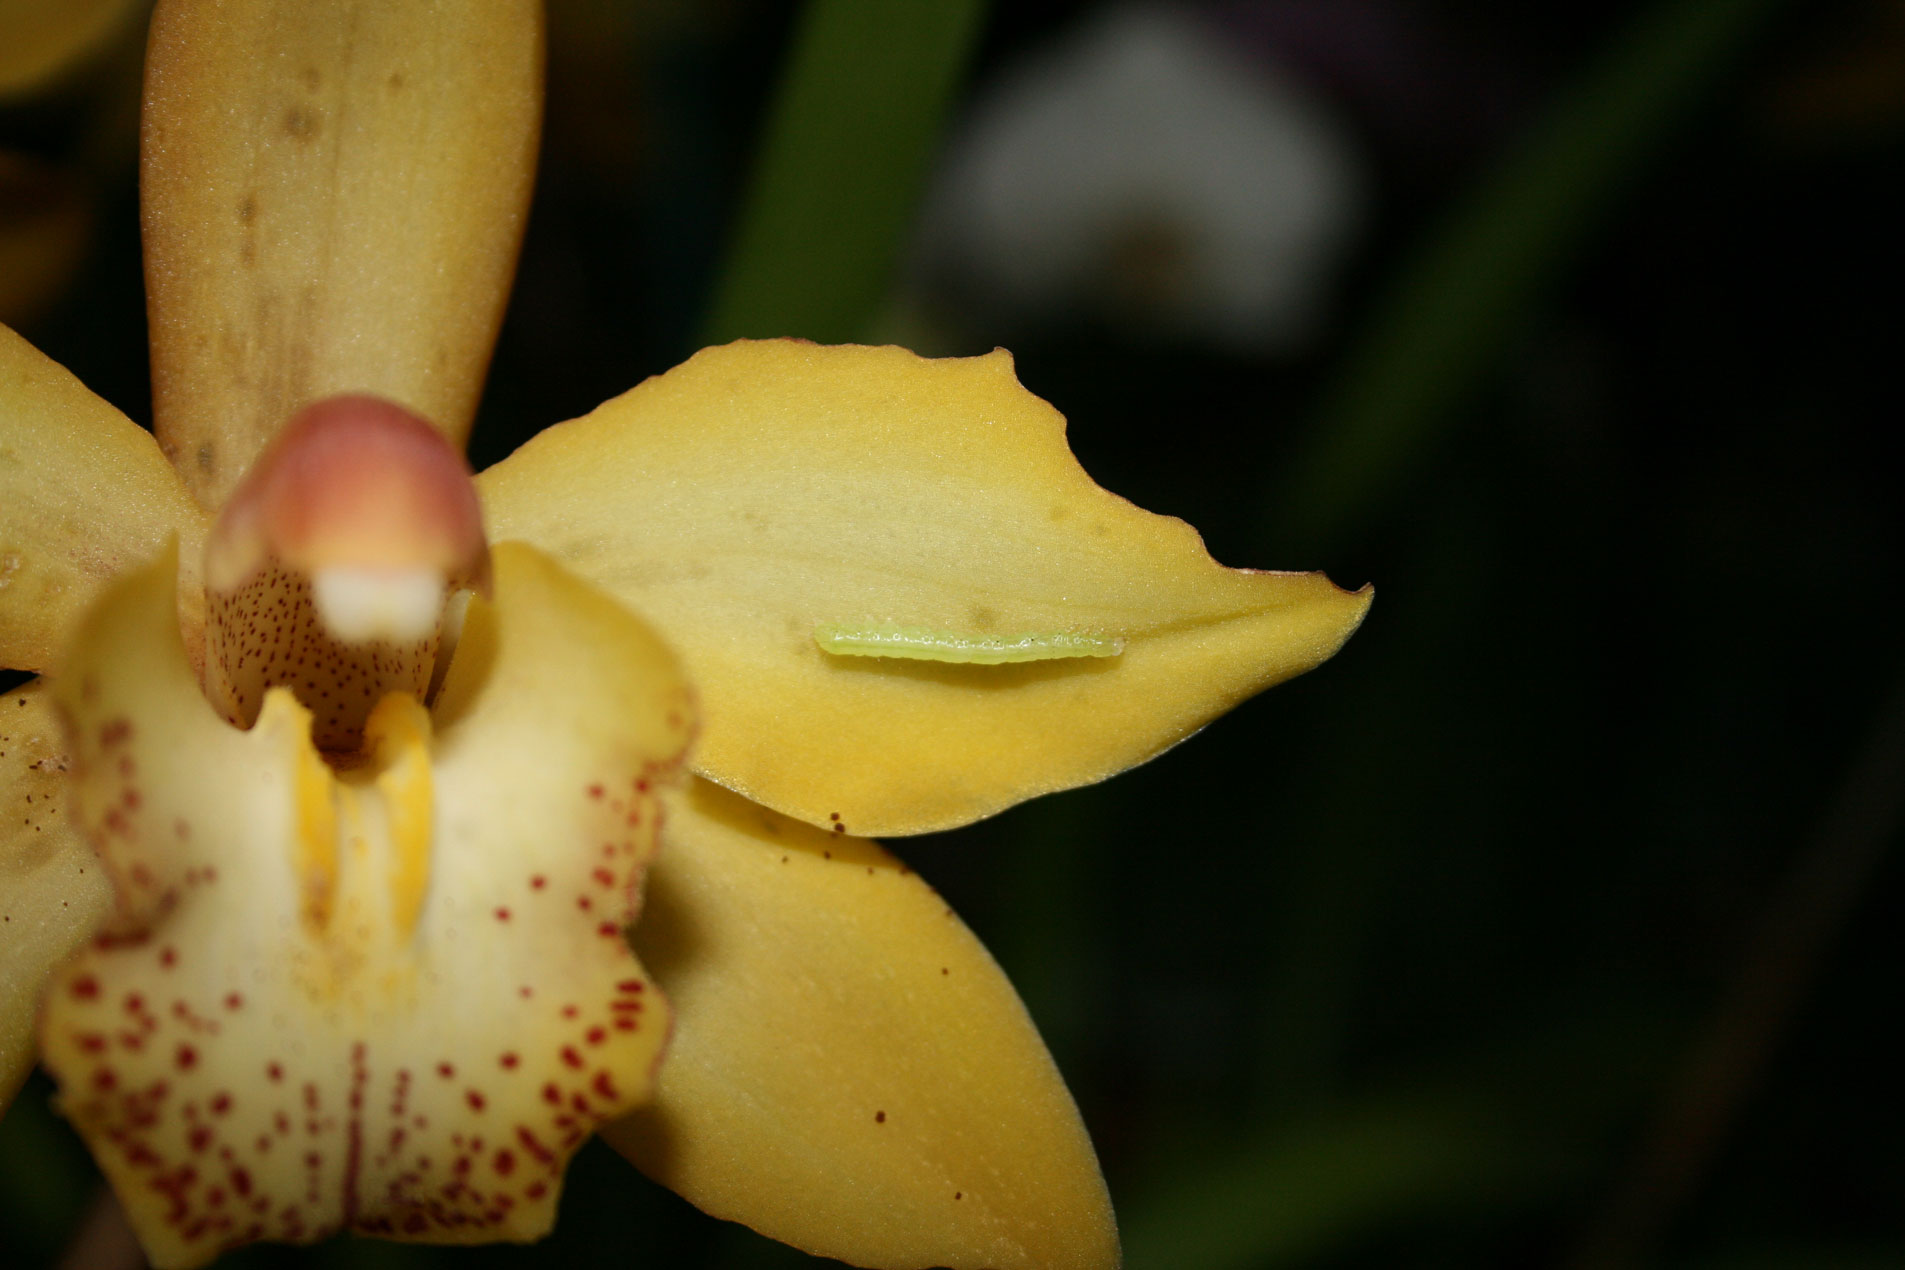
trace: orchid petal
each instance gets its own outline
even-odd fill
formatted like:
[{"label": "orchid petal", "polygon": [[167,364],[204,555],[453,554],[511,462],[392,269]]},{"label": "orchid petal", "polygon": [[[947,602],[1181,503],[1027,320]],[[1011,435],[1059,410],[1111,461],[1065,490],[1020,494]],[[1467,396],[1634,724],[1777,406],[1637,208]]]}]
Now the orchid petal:
[{"label": "orchid petal", "polygon": [[68,825],[61,803],[61,784],[67,765],[63,738],[42,680],[0,695],[0,1111],[9,1103],[35,1061],[34,1022],[40,992],[50,972],[90,935],[110,906],[111,888],[86,838]]},{"label": "orchid petal", "polygon": [[511,280],[528,204],[540,114],[542,63],[541,9],[530,0],[479,0],[451,5],[390,0],[286,0],[276,3],[175,0],[154,14],[148,63],[142,170],[157,436],[203,505],[217,506],[279,425],[310,401],[343,392],[374,393],[430,419],[459,445],[466,438]]},{"label": "orchid petal", "polygon": [[666,1009],[623,939],[659,820],[656,791],[678,762],[689,729],[685,691],[670,655],[636,619],[526,547],[497,551],[494,604],[474,599],[435,720],[403,694],[388,696],[367,724],[365,763],[337,773],[310,746],[310,715],[285,689],[272,692],[251,732],[233,730],[211,710],[185,662],[170,614],[171,560],[133,572],[83,621],[57,693],[73,740],[69,811],[97,843],[120,899],[110,930],[53,978],[42,1015],[41,1046],[67,1114],[85,1137],[157,1266],[193,1266],[252,1238],[309,1241],[341,1227],[435,1243],[537,1238],[550,1226],[565,1161],[601,1118],[625,1112],[645,1098],[667,1029]]},{"label": "orchid petal", "polygon": [[0,667],[47,670],[57,661],[66,631],[109,579],[126,567],[150,558],[172,534],[180,538],[191,583],[182,591],[190,637],[196,643],[201,594],[195,582],[207,520],[171,471],[153,438],[12,331],[0,325]]},{"label": "orchid petal", "polygon": [[1119,1254],[1110,1204],[1087,1136],[1064,1084],[1008,981],[980,944],[926,884],[873,842],[810,828],[699,780],[670,804],[663,851],[652,873],[647,911],[631,937],[676,1006],[676,1029],[652,1107],[603,1127],[604,1137],[648,1173],[714,1215],[743,1222],[772,1238],[859,1265],[1059,1269],[1116,1266]]},{"label": "orchid petal", "polygon": [[[1063,417],[1017,384],[1009,354],[929,361],[897,348],[831,347],[775,340],[712,348],[581,418],[550,429],[477,479],[493,533],[532,540],[651,619],[681,651],[705,706],[698,772],[808,823],[868,834],[912,833],[966,823],[1038,794],[1096,781],[1158,753],[1247,696],[1319,664],[1354,631],[1371,597],[1338,589],[1320,574],[1263,573],[1219,567],[1188,524],[1145,512],[1094,485],[1065,446]],[[816,637],[847,646],[842,631],[878,640],[895,632],[959,660],[994,636],[1014,647],[1123,651],[993,666],[832,655]]]}]

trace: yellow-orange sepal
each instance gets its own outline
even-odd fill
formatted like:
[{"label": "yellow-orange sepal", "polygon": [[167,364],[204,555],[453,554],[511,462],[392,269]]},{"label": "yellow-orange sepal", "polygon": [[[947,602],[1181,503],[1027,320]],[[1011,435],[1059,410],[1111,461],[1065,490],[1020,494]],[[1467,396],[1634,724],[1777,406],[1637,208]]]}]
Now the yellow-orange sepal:
[{"label": "yellow-orange sepal", "polygon": [[198,564],[208,521],[173,473],[151,436],[11,330],[0,325],[0,668],[49,671],[57,664],[65,633],[113,575],[149,558],[173,535],[180,539],[189,576],[185,598],[190,640],[198,639]]},{"label": "yellow-orange sepal", "polygon": [[105,872],[83,835],[68,825],[60,789],[69,765],[61,726],[52,709],[44,679],[0,695],[0,1114],[17,1091],[37,1058],[34,1024],[41,990],[52,970],[90,936],[111,905],[111,891]]},{"label": "yellow-orange sepal", "polygon": [[631,937],[676,1006],[676,1029],[652,1107],[603,1128],[605,1138],[650,1174],[707,1211],[809,1251],[865,1266],[1013,1270],[1111,1270],[1119,1261],[1117,1237],[1108,1195],[1072,1099],[1014,991],[988,953],[930,887],[874,842],[811,828],[699,780],[671,803],[664,850],[652,873],[648,910]]},{"label": "yellow-orange sepal", "polygon": [[141,177],[157,435],[202,506],[216,509],[283,421],[315,399],[363,391],[398,402],[441,427],[459,447],[468,432],[508,290],[527,210],[541,110],[542,14],[534,0],[467,0],[451,5],[405,0],[164,0],[154,14],[148,55]]},{"label": "yellow-orange sepal", "polygon": [[[1371,594],[1343,592],[1320,574],[1250,572],[1218,566],[1188,524],[1141,510],[1094,484],[1067,449],[1063,416],[1017,384],[1009,354],[932,361],[898,348],[826,347],[784,339],[713,347],[577,420],[551,428],[477,479],[493,535],[531,539],[647,617],[680,649],[705,706],[698,772],[808,823],[879,837],[962,825],[1034,795],[1097,781],[1158,753],[1241,700],[1326,660],[1360,623]],[[845,633],[909,633],[956,656],[988,639],[1121,653],[994,664],[835,655],[821,646]]]}]

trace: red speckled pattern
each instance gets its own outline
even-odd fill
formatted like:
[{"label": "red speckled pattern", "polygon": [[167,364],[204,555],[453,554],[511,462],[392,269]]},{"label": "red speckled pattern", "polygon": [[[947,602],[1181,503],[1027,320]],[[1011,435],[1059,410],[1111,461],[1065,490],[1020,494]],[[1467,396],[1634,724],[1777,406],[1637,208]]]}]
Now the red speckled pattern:
[{"label": "red speckled pattern", "polygon": [[252,1239],[311,1241],[339,1228],[443,1243],[535,1238],[549,1228],[566,1160],[597,1124],[646,1098],[667,1032],[667,1009],[623,939],[657,835],[657,788],[675,777],[692,727],[692,708],[671,657],[641,623],[524,547],[500,553],[496,605],[476,604],[435,717],[396,697],[377,714],[406,724],[376,761],[336,774],[310,747],[308,713],[283,690],[271,691],[251,732],[233,730],[205,703],[177,645],[167,562],[122,581],[86,622],[60,689],[73,753],[72,813],[98,846],[121,897],[113,929],[66,967],[50,986],[40,1026],[44,1061],[59,1083],[61,1108],[87,1139],[157,1266],[193,1266]]},{"label": "red speckled pattern", "polygon": [[429,686],[438,644],[438,632],[412,642],[371,641],[349,645],[330,636],[316,614],[307,577],[274,563],[261,567],[245,584],[228,593],[207,592],[207,674],[210,691],[229,721],[244,727],[254,722],[268,687],[286,685],[313,714],[313,740],[322,750],[344,750],[353,747],[371,710],[388,692],[405,691],[420,697]]}]

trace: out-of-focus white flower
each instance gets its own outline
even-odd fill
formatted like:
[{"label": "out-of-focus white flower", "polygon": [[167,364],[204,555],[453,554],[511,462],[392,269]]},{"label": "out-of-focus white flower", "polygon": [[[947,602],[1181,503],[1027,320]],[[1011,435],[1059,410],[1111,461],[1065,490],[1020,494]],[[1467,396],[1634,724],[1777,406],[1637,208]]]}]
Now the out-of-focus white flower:
[{"label": "out-of-focus white flower", "polygon": [[1357,218],[1363,180],[1350,137],[1321,101],[1272,63],[1235,47],[1196,8],[1135,3],[1115,8],[985,86],[944,159],[922,220],[916,274],[934,298],[993,323],[1044,325],[1082,318],[1123,326],[1143,336],[1211,343],[1249,353],[1287,349],[1315,330],[1333,266]]}]

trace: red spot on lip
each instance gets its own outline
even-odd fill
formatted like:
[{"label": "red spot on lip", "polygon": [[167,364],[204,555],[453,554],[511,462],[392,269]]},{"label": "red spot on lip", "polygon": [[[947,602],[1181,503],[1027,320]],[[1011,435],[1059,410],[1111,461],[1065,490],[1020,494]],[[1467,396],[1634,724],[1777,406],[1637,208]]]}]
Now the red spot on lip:
[{"label": "red spot on lip", "polygon": [[483,1094],[479,1091],[473,1089],[466,1092],[466,1101],[473,1110],[483,1110],[486,1105],[486,1100]]},{"label": "red spot on lip", "polygon": [[266,1072],[269,1079],[274,1082],[281,1082],[283,1075],[283,1070],[280,1064],[276,1062],[272,1062],[267,1065]]},{"label": "red spot on lip", "polygon": [[513,1069],[517,1067],[519,1062],[518,1055],[512,1052],[507,1052],[502,1054],[499,1061],[502,1067],[506,1069]]},{"label": "red spot on lip", "polygon": [[599,800],[604,796],[605,792],[604,786],[600,784],[593,784],[587,788],[590,798]]},{"label": "red spot on lip", "polygon": [[559,1088],[553,1083],[546,1083],[542,1090],[542,1096],[545,1102],[555,1105],[559,1105],[561,1101],[561,1094]]},{"label": "red spot on lip", "polygon": [[241,1008],[243,1003],[243,997],[237,992],[227,993],[223,1003],[228,1010],[237,1010]]},{"label": "red spot on lip", "polygon": [[565,1046],[560,1053],[565,1064],[572,1068],[579,1069],[584,1065],[579,1052],[572,1046]]},{"label": "red spot on lip", "polygon": [[574,1004],[568,1004],[563,1007],[561,1012],[563,1017],[572,1019],[578,1016],[578,1007]]},{"label": "red spot on lip", "polygon": [[77,1042],[82,1050],[89,1053],[99,1053],[105,1048],[106,1038],[102,1035],[95,1032],[78,1036]]},{"label": "red spot on lip", "polygon": [[622,929],[617,924],[610,922],[603,922],[598,925],[597,934],[605,938],[618,938]]},{"label": "red spot on lip", "polygon": [[616,989],[624,993],[638,993],[644,990],[645,986],[644,981],[633,979],[617,982]]},{"label": "red spot on lip", "polygon": [[198,1058],[195,1048],[190,1045],[180,1045],[176,1051],[175,1060],[180,1070],[189,1070],[196,1065]]},{"label": "red spot on lip", "polygon": [[202,1152],[209,1143],[213,1135],[209,1128],[199,1125],[188,1134],[188,1144],[193,1152]]},{"label": "red spot on lip", "polygon": [[611,887],[614,883],[614,873],[606,867],[598,867],[592,871],[592,875],[598,883],[605,887]]},{"label": "red spot on lip", "polygon": [[616,1097],[615,1089],[611,1079],[611,1074],[606,1068],[597,1072],[591,1086],[602,1098],[613,1101]]},{"label": "red spot on lip", "polygon": [[136,992],[128,995],[123,1002],[124,1010],[135,1014],[142,1012],[144,1008],[143,996]]},{"label": "red spot on lip", "polygon": [[447,1079],[452,1078],[455,1070],[453,1065],[447,1062],[442,1062],[437,1065],[436,1070],[440,1077]]},{"label": "red spot on lip", "polygon": [[506,907],[497,907],[494,914],[498,922],[506,922],[511,918],[510,910]]},{"label": "red spot on lip", "polygon": [[116,1086],[117,1080],[115,1073],[109,1068],[100,1068],[93,1073],[92,1083],[95,1088],[102,1091],[109,1090]]},{"label": "red spot on lip", "polygon": [[591,1045],[600,1045],[606,1038],[606,1030],[600,1026],[593,1026],[586,1032],[585,1039]]},{"label": "red spot on lip", "polygon": [[165,946],[160,953],[160,962],[163,967],[170,968],[176,964],[177,958],[176,950],[170,946]]},{"label": "red spot on lip", "polygon": [[530,883],[532,889],[539,890],[543,889],[546,884],[546,877],[540,874],[531,876]]},{"label": "red spot on lip", "polygon": [[221,1091],[213,1097],[209,1104],[211,1112],[215,1115],[224,1115],[229,1111],[232,1101],[229,1094]]},{"label": "red spot on lip", "polygon": [[493,1166],[498,1175],[507,1175],[512,1172],[515,1164],[514,1155],[509,1151],[504,1149],[497,1151],[493,1159]]}]

